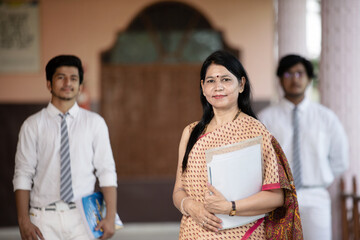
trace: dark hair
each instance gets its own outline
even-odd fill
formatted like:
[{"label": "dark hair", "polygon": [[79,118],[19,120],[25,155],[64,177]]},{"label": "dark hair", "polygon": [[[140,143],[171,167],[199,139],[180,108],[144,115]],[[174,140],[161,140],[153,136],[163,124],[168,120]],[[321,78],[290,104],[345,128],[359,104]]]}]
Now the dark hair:
[{"label": "dark hair", "polygon": [[299,63],[303,64],[303,65],[305,68],[308,78],[311,79],[314,77],[314,72],[312,63],[306,59],[298,55],[290,54],[292,55],[287,55],[280,59],[278,68],[276,73],[279,78],[281,78],[286,71],[293,66]]},{"label": "dark hair", "polygon": [[[238,99],[238,106],[241,111],[255,118],[257,118],[251,107],[251,88],[250,84],[249,79],[244,68],[237,58],[229,53],[225,51],[220,50],[211,54],[204,62],[201,69],[200,74],[200,80],[202,80],[204,80],[208,67],[212,64],[222,65],[223,66],[234,75],[235,75],[240,83],[242,76],[246,79],[244,90],[241,94],[239,92]],[[203,109],[203,116],[199,122],[192,131],[187,145],[182,164],[182,168],[183,172],[186,170],[188,159],[189,154],[194,145],[204,130],[206,125],[210,122],[214,115],[213,108],[206,99],[203,93],[200,81],[200,98]]]},{"label": "dark hair", "polygon": [[77,56],[71,55],[60,55],[51,59],[47,64],[45,69],[46,71],[46,80],[52,82],[52,78],[57,68],[63,66],[72,66],[77,68],[79,73],[80,83],[81,85],[83,81],[83,69],[81,61]]}]

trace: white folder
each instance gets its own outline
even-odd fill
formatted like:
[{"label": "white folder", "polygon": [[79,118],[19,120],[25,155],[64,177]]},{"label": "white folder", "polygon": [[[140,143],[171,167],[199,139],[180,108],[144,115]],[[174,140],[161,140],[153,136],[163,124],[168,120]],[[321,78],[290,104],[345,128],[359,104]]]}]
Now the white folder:
[{"label": "white folder", "polygon": [[[205,151],[208,171],[208,180],[217,190],[221,192],[228,201],[234,201],[248,197],[261,191],[263,180],[263,164],[261,144],[262,142],[262,136],[257,137],[237,143],[217,148],[210,149]],[[220,214],[215,215],[221,219],[222,219],[222,229],[228,229],[244,225],[255,221],[265,216],[265,214],[262,214],[254,216],[232,216]]]}]

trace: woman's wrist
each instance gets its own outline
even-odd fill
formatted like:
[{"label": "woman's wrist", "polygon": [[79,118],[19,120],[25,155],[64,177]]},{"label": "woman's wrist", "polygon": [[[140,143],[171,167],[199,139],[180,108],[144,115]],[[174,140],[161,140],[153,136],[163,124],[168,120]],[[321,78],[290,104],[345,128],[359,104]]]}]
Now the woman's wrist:
[{"label": "woman's wrist", "polygon": [[189,196],[185,197],[181,200],[180,210],[183,215],[188,216],[189,216],[189,214],[185,209],[184,204],[185,206],[185,201],[191,199],[193,199]]},{"label": "woman's wrist", "polygon": [[232,202],[231,201],[227,201],[227,206],[226,210],[227,208],[226,213],[227,215],[231,212],[232,208]]}]

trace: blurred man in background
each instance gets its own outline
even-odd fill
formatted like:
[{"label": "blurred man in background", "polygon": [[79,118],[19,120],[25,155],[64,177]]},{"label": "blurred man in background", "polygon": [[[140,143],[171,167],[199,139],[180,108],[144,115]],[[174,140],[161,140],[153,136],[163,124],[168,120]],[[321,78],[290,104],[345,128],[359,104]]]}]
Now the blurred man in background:
[{"label": "blurred man in background", "polygon": [[348,154],[348,144],[346,135],[344,129],[336,115],[329,109],[322,105],[312,102],[305,97],[305,92],[311,81],[314,76],[312,63],[303,57],[296,55],[287,55],[280,60],[277,72],[284,95],[280,102],[269,107],[260,112],[258,117],[280,143],[290,164],[294,178],[294,181],[297,192],[304,237],[307,240],[331,240],[331,200],[327,189],[337,176],[341,175],[347,168],[349,163]]}]

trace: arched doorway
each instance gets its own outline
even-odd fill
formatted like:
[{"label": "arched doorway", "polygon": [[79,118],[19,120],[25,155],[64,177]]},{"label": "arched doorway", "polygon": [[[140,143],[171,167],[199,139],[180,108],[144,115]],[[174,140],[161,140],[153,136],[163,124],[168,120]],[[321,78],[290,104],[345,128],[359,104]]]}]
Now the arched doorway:
[{"label": "arched doorway", "polygon": [[[160,2],[146,8],[135,17],[126,30],[118,34],[117,40],[112,48],[102,54],[101,81],[101,112],[109,127],[111,140],[119,179],[119,207],[124,221],[161,221],[178,220],[179,215],[172,205],[171,192],[176,170],[178,146],[183,128],[188,124],[199,119],[202,111],[199,99],[199,81],[201,62],[212,52],[219,49],[226,49],[238,55],[237,51],[229,48],[224,42],[221,32],[213,29],[207,19],[197,10],[187,5],[177,2]],[[131,204],[143,206],[145,210],[133,207],[142,213],[138,216],[130,206],[122,208],[122,204]],[[150,209],[157,209],[157,216],[143,214]],[[144,206],[145,196],[151,207]],[[142,204],[137,203],[140,199]],[[142,216],[140,220],[136,218]]]}]

